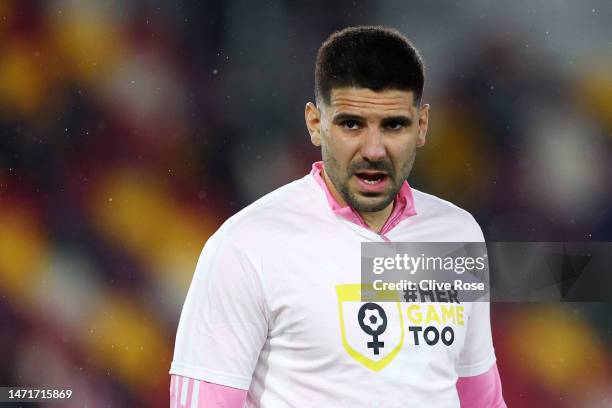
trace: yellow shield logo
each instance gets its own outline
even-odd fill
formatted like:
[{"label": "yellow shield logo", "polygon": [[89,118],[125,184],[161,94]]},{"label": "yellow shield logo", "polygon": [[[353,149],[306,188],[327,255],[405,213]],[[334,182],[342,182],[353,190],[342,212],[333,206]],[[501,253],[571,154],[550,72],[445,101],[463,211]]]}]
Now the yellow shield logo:
[{"label": "yellow shield logo", "polygon": [[368,290],[367,285],[358,284],[336,285],[340,322],[340,327],[343,347],[351,357],[373,371],[380,371],[394,359],[400,351],[404,342],[404,325],[398,292],[382,292],[373,299],[380,301],[362,302],[361,289]]}]

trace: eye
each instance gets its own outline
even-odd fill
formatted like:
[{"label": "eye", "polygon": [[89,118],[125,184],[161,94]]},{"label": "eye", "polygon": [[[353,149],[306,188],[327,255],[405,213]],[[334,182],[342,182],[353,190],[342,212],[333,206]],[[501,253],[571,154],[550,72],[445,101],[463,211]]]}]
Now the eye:
[{"label": "eye", "polygon": [[340,124],[345,128],[350,130],[354,130],[359,129],[360,125],[360,124],[357,120],[349,119],[344,121]]},{"label": "eye", "polygon": [[391,121],[393,122],[386,123],[385,126],[387,129],[394,130],[399,130],[406,126],[405,125],[405,124],[399,121]]}]

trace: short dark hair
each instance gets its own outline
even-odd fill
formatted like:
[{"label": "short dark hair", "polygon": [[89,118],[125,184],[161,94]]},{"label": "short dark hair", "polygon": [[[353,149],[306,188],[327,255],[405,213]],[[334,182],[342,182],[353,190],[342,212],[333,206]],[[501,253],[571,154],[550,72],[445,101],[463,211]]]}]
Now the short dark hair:
[{"label": "short dark hair", "polygon": [[421,100],[424,84],[424,64],[418,51],[408,39],[395,29],[378,26],[358,26],[346,28],[333,34],[323,43],[318,52],[315,67],[315,95],[317,103],[324,102],[329,105],[332,88],[351,87],[369,88],[374,91],[392,89],[413,91],[414,97],[414,104],[418,106]]}]

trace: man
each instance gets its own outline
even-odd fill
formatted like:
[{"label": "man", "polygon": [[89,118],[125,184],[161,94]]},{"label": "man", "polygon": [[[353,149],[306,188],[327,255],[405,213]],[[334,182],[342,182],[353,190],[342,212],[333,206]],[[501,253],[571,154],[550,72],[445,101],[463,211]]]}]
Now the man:
[{"label": "man", "polygon": [[[377,347],[371,346],[373,337],[355,323],[363,307],[354,290],[360,284],[360,250],[362,242],[403,241],[426,242],[436,241],[483,242],[482,232],[470,214],[447,202],[411,188],[406,180],[414,163],[416,148],[425,145],[430,106],[420,103],[424,81],[422,60],[413,45],[397,31],[379,27],[351,27],[334,34],[321,46],[316,60],[315,83],[316,105],[309,102],[305,108],[306,123],[313,145],[321,147],[323,161],[314,164],[310,174],[270,193],[230,218],[205,244],[181,315],[172,367],[171,406],[270,407],[459,407],[504,407],[491,339],[488,302],[462,305],[463,320],[455,322],[453,343],[432,346],[407,333],[403,325],[390,322],[388,331],[375,338]],[[405,317],[406,302],[396,303]]]}]

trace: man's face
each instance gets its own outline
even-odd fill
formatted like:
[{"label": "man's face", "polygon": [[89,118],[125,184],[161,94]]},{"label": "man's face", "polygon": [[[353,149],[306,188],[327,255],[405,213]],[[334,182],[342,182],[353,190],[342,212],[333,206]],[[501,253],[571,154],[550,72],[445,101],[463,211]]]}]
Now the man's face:
[{"label": "man's face", "polygon": [[413,105],[413,95],[412,91],[387,90],[376,92],[366,88],[340,88],[332,90],[329,105],[322,103],[318,110],[311,102],[306,107],[306,120],[313,144],[321,147],[325,171],[336,190],[347,204],[361,212],[374,212],[383,210],[391,203],[412,169],[417,148],[425,144],[429,106],[417,107]]}]

